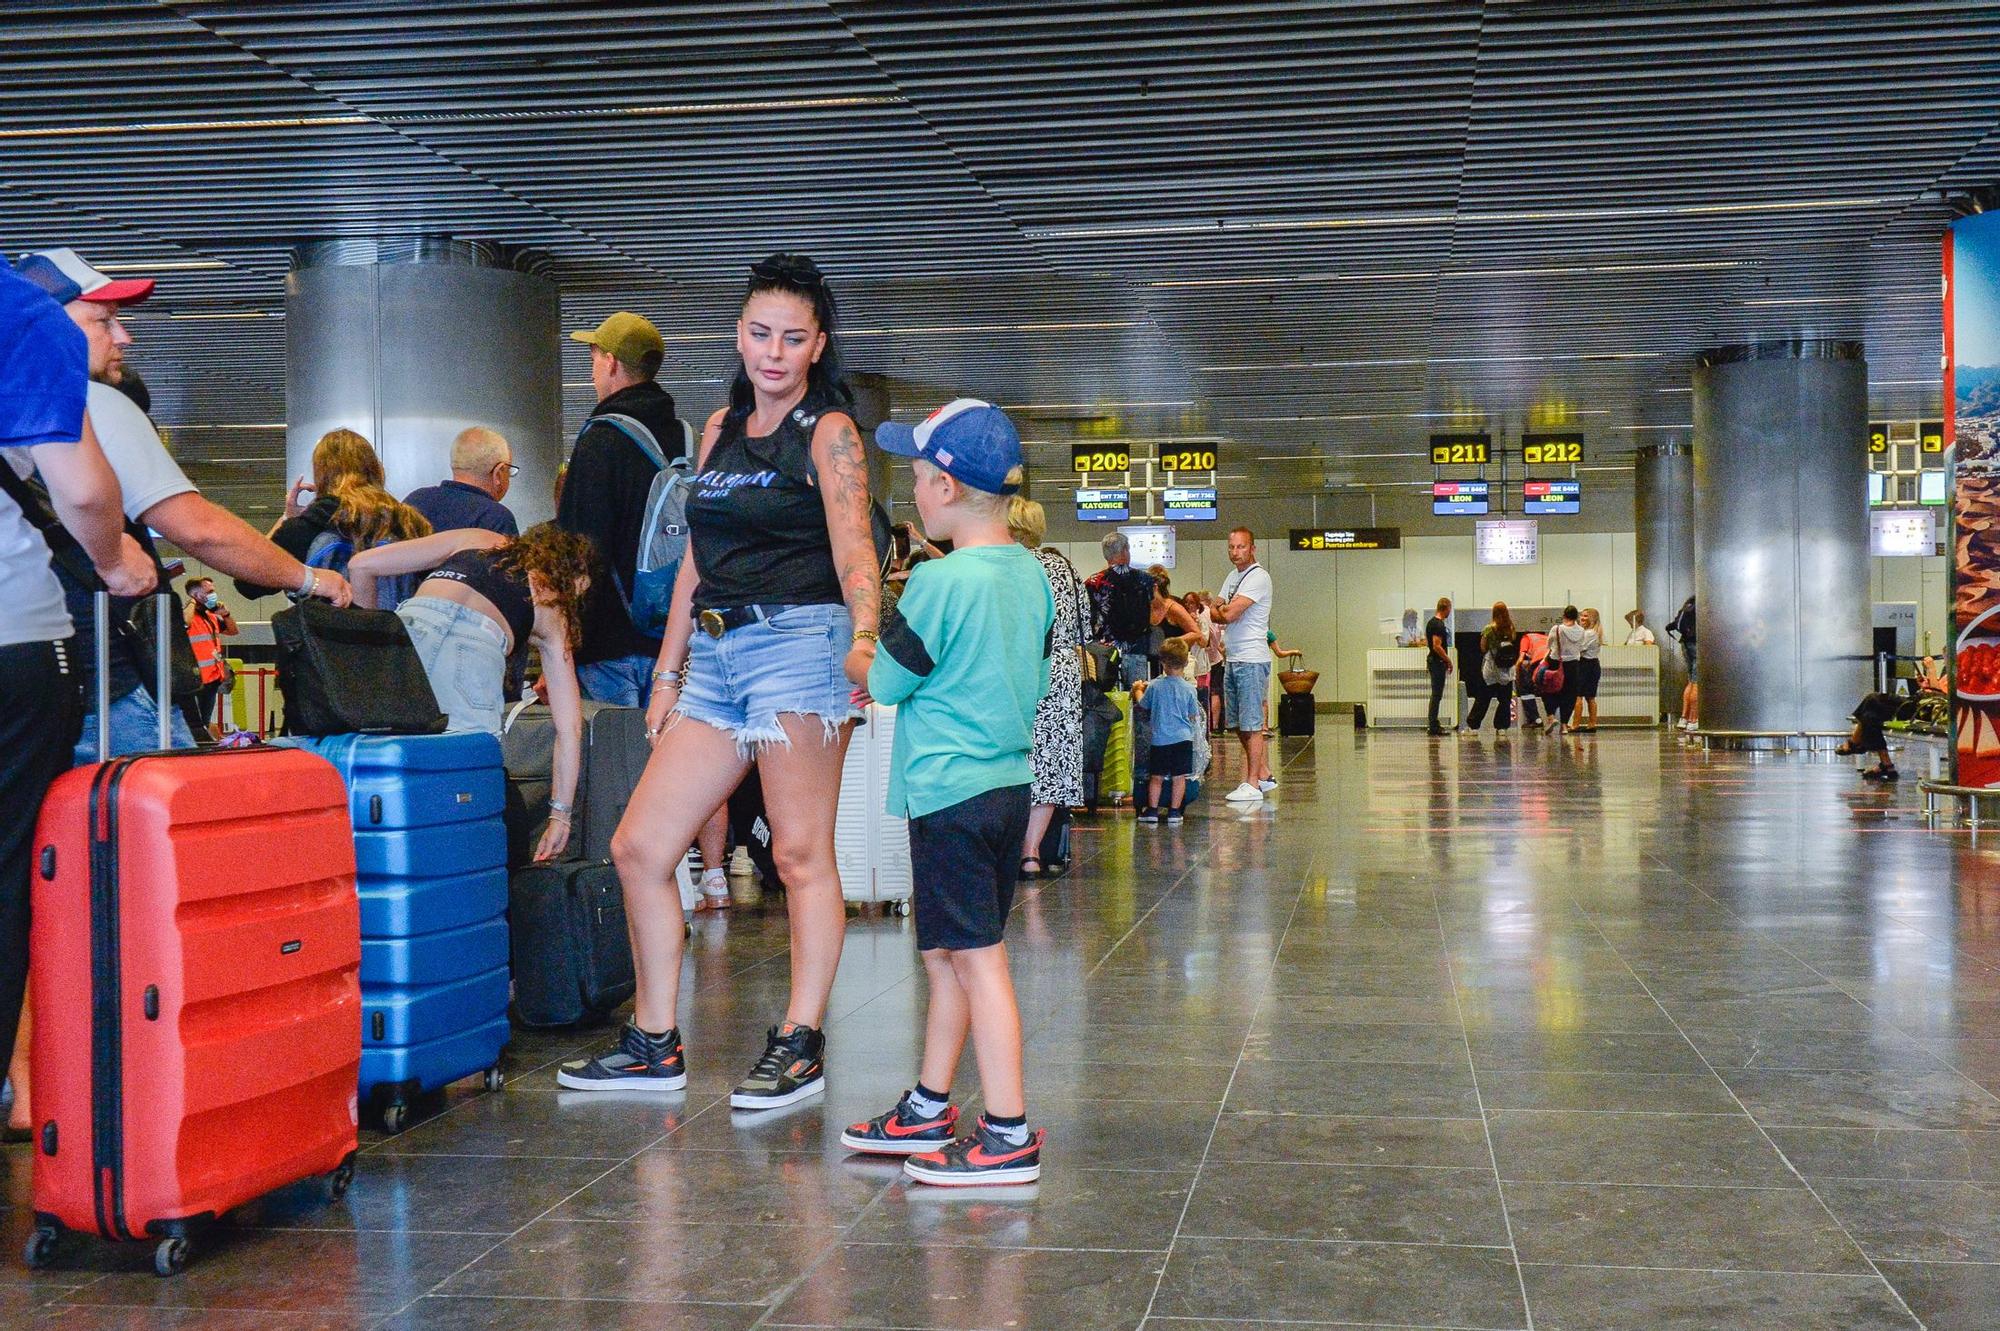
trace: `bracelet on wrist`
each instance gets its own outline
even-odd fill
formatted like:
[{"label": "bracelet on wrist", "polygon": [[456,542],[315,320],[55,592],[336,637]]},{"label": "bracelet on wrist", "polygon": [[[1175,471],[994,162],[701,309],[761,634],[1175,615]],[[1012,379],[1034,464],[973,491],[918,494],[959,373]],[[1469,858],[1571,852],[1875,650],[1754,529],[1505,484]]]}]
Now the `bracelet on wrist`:
[{"label": "bracelet on wrist", "polygon": [[298,594],[303,597],[310,597],[316,589],[317,580],[316,570],[309,566],[305,570],[305,576],[300,586]]},{"label": "bracelet on wrist", "polygon": [[852,641],[857,644],[865,641],[872,645],[879,644],[879,633],[873,629],[857,629],[852,636]]}]

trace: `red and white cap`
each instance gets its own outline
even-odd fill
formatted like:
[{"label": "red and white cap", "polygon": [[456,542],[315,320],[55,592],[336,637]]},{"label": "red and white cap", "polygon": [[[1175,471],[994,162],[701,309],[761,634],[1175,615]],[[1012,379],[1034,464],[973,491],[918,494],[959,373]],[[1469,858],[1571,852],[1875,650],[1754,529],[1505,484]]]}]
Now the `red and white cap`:
[{"label": "red and white cap", "polygon": [[64,248],[31,253],[22,257],[14,266],[17,275],[39,287],[62,305],[80,299],[97,303],[123,305],[141,302],[151,295],[156,284],[154,279],[113,279],[93,267],[72,249]]}]

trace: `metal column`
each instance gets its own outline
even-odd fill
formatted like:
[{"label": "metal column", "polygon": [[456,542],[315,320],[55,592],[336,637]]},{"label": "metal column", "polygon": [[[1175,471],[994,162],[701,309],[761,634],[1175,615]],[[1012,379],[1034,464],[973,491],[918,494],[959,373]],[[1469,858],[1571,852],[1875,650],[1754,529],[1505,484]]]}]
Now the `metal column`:
[{"label": "metal column", "polygon": [[[1635,453],[1635,503],[1638,606],[1659,643],[1659,708],[1662,715],[1677,716],[1686,679],[1685,662],[1677,644],[1666,634],[1666,627],[1694,588],[1693,454],[1682,442],[1643,447]],[[1618,631],[1615,622],[1607,629]]]},{"label": "metal column", "polygon": [[465,242],[431,240],[397,245],[373,241],[317,243],[298,250],[286,286],[287,480],[309,472],[312,447],[325,432],[341,426],[368,437],[384,463],[390,492],[398,496],[448,478],[450,441],[466,426],[485,425],[507,437],[519,472],[505,501],[523,527],[553,517],[553,479],[566,450],[562,432],[560,296],[554,282],[517,268],[494,248]]},{"label": "metal column", "polygon": [[1718,349],[1701,357],[1693,378],[1695,579],[1698,608],[1702,730],[1708,732],[1786,735],[1845,733],[1851,708],[1869,688],[1870,614],[1866,488],[1867,369],[1859,342],[1811,340]]}]

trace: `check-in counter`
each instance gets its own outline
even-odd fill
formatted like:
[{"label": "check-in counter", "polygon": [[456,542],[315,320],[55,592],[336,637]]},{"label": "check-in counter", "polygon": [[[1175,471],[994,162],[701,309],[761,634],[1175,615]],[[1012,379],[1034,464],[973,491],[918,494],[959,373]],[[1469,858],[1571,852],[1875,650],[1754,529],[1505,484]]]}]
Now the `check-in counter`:
[{"label": "check-in counter", "polygon": [[1602,670],[1598,699],[1600,725],[1656,725],[1659,719],[1659,648],[1655,646],[1606,646],[1599,651]]},{"label": "check-in counter", "polygon": [[[1370,728],[1423,728],[1427,722],[1430,688],[1425,648],[1372,649],[1367,655],[1367,717]],[[1458,692],[1455,676],[1448,681],[1440,712],[1441,725],[1455,725]]]},{"label": "check-in counter", "polygon": [[[1430,689],[1425,650],[1418,648],[1374,649],[1367,654],[1368,676],[1367,714],[1370,728],[1422,728],[1427,722]],[[1657,724],[1659,648],[1651,646],[1606,646],[1599,651],[1602,672],[1598,695],[1599,725],[1637,726]],[[1455,672],[1448,680],[1440,712],[1441,724],[1454,726],[1463,694],[1460,680]]]}]

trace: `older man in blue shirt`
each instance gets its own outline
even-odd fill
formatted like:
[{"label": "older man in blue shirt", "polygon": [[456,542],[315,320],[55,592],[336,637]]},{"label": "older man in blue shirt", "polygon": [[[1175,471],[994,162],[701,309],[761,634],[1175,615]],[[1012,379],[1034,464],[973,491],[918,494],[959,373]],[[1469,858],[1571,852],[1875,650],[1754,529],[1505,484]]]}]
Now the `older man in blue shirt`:
[{"label": "older man in blue shirt", "polygon": [[484,529],[510,537],[518,535],[517,518],[501,503],[519,469],[511,461],[511,446],[498,432],[479,425],[462,430],[453,442],[450,461],[452,477],[440,484],[417,489],[403,501],[423,515],[435,530]]}]

